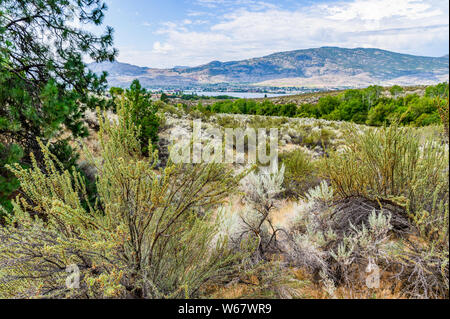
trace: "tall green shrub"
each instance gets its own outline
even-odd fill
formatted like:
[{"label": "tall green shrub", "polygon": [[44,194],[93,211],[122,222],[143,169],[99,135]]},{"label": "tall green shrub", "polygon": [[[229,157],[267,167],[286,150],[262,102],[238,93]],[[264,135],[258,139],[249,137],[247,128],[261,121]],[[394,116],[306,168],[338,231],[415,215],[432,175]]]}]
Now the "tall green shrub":
[{"label": "tall green shrub", "polygon": [[127,108],[134,124],[140,127],[139,136],[140,144],[142,151],[144,154],[148,153],[149,140],[151,143],[154,150],[158,139],[158,131],[160,123],[160,118],[156,115],[157,109],[156,104],[153,104],[151,100],[151,96],[147,90],[141,86],[138,80],[134,80],[130,86],[126,91],[123,99],[117,103],[123,103],[126,108]]},{"label": "tall green shrub", "polygon": [[[97,185],[99,200],[97,205],[85,207],[82,200],[86,198],[85,182],[75,171],[64,170],[45,145],[41,143],[47,175],[40,169],[32,156],[33,168],[25,169],[17,165],[10,167],[21,183],[24,196],[14,202],[14,216],[9,219],[6,226],[0,228],[0,297],[90,298],[113,297],[145,298],[194,297],[199,295],[200,289],[205,283],[216,280],[230,271],[237,256],[228,249],[227,237],[218,233],[220,221],[213,214],[213,208],[224,201],[235,189],[241,176],[234,177],[230,170],[216,163],[191,165],[169,163],[165,169],[154,171],[155,153],[151,152],[149,157],[142,157],[141,143],[138,138],[140,129],[134,125],[132,115],[128,109],[119,105],[119,122],[115,124],[106,119],[100,119],[100,135],[101,158],[97,161],[90,157],[99,170]],[[65,283],[68,273],[64,271],[68,265],[76,265],[80,272],[80,289],[67,289]]]},{"label": "tall green shrub", "polygon": [[312,161],[312,159],[300,149],[280,154],[279,159],[282,164],[284,164],[285,168],[283,184],[284,191],[286,195],[296,197],[302,196],[305,192],[318,183],[318,179],[315,173],[316,168]]}]

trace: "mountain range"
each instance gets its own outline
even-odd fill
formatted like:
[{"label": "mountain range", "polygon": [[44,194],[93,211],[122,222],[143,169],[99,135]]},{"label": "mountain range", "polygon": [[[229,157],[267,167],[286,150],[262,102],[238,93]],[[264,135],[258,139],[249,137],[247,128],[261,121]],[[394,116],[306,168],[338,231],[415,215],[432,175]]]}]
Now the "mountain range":
[{"label": "mountain range", "polygon": [[416,56],[371,48],[359,48],[351,49],[335,47],[323,47],[319,48],[281,52],[262,57],[236,61],[225,62],[215,61],[195,67],[180,66],[169,69],[162,69],[136,66],[131,64],[115,62],[92,63],[87,66],[94,72],[98,73],[104,71],[108,71],[108,78],[110,86],[128,86],[135,77],[146,87],[163,87],[168,86],[175,87],[198,86],[225,83],[236,85],[247,85],[277,87],[334,88],[362,87],[375,84],[387,86],[396,84],[401,85],[409,85],[432,84],[449,80],[449,56],[435,57]]}]

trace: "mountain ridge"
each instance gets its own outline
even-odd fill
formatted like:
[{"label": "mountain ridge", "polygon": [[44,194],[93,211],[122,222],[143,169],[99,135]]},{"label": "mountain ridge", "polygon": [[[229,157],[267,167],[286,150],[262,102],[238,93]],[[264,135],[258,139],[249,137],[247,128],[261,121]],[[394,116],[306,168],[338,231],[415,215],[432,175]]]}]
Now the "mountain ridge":
[{"label": "mountain ridge", "polygon": [[338,87],[361,87],[373,84],[384,85],[398,84],[403,85],[432,84],[448,80],[449,61],[448,55],[441,57],[430,57],[405,54],[374,48],[356,48],[323,47],[317,48],[277,52],[261,57],[226,62],[216,61],[193,67],[176,67],[168,69],[141,67],[126,63],[115,62],[111,63],[89,64],[88,67],[95,72],[107,71],[112,85],[127,86],[134,78],[138,78],[144,86],[190,86],[226,83],[249,85],[281,87],[312,87],[317,88]]}]

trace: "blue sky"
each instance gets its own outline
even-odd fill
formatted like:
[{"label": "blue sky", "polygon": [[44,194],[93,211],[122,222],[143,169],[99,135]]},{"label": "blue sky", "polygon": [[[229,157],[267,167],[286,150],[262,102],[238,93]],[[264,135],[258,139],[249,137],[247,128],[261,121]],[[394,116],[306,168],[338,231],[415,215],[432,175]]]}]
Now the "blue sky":
[{"label": "blue sky", "polygon": [[215,60],[226,61],[262,56],[275,52],[324,46],[359,47],[374,47],[410,54],[433,56],[441,56],[448,53],[449,39],[449,2],[445,0],[357,0],[323,1],[296,0],[142,0],[105,0],[109,8],[103,24],[112,26],[115,30],[115,45],[119,51],[118,61],[144,66],[165,68],[177,65],[195,66]]}]

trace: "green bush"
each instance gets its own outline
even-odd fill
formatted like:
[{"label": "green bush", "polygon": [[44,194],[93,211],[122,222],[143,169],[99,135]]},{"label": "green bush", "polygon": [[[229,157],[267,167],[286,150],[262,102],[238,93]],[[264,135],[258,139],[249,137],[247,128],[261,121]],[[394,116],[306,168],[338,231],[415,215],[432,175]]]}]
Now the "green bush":
[{"label": "green bush", "polygon": [[381,126],[387,124],[389,125],[391,123],[392,117],[396,109],[396,106],[392,103],[386,104],[388,103],[378,103],[375,107],[371,108],[368,114],[368,118],[367,119],[366,124],[374,126]]},{"label": "green bush", "polygon": [[306,146],[313,147],[320,146],[326,148],[330,144],[331,140],[334,136],[334,134],[331,130],[324,128],[317,130],[313,130],[310,132],[306,134],[302,141],[302,144]]},{"label": "green bush", "polygon": [[303,196],[305,192],[319,183],[318,177],[316,175],[316,168],[312,161],[312,159],[300,149],[297,149],[292,151],[279,154],[279,162],[285,165],[284,179],[283,186],[285,195],[296,197]]},{"label": "green bush", "polygon": [[389,89],[389,91],[394,98],[397,98],[398,95],[404,92],[403,88],[398,85],[395,85],[393,86]]},{"label": "green bush", "polygon": [[437,187],[447,181],[445,173],[448,161],[448,153],[444,147],[436,145],[434,141],[428,140],[422,145],[416,132],[408,128],[393,125],[377,129],[370,129],[360,132],[355,126],[347,126],[345,132],[347,139],[347,151],[338,153],[333,152],[325,162],[327,175],[331,180],[336,192],[343,197],[358,195],[370,197],[403,197],[407,199],[412,212],[427,208],[429,210],[433,201],[432,190],[417,189],[418,185],[423,183]]},{"label": "green bush", "polygon": [[298,109],[295,103],[289,103],[287,104],[282,104],[279,108],[278,115],[286,117],[294,117],[297,113]]},{"label": "green bush", "polygon": [[[155,152],[143,158],[138,127],[134,126],[131,110],[118,105],[119,123],[115,124],[100,118],[100,137],[101,157],[99,161],[89,157],[99,170],[97,185],[99,202],[95,205],[84,206],[83,201],[86,197],[86,188],[83,178],[74,171],[65,170],[44,145],[40,143],[44,155],[45,173],[40,169],[33,157],[33,166],[29,170],[16,165],[10,167],[21,183],[24,196],[14,203],[14,215],[0,231],[0,298],[189,298],[198,296],[202,286],[214,280],[219,280],[231,271],[240,253],[232,253],[228,247],[227,236],[217,233],[221,222],[213,213],[216,205],[221,203],[235,190],[241,176],[234,177],[230,170],[219,164],[186,165],[169,163],[164,169],[154,170],[156,161]],[[65,270],[68,265],[76,265],[80,272],[79,289],[67,289],[65,283],[68,274]]]},{"label": "green bush", "polygon": [[249,127],[256,129],[265,128],[263,129],[277,128],[281,128],[281,126],[287,123],[289,119],[285,118],[277,118],[262,116],[255,116],[251,118],[249,123]]},{"label": "green bush", "polygon": [[329,114],[340,106],[341,102],[339,98],[335,96],[327,96],[319,99],[317,106],[319,116],[323,116]]},{"label": "green bush", "polygon": [[225,128],[238,128],[242,127],[242,123],[231,116],[218,116],[217,119],[217,124],[222,127]]},{"label": "green bush", "polygon": [[435,86],[431,86],[427,87],[425,92],[425,96],[434,98],[437,97],[443,98],[447,97],[448,99],[449,95],[449,84],[445,82],[444,83],[440,83]]},{"label": "green bush", "polygon": [[[449,186],[448,173],[449,157],[447,145],[442,145],[429,138],[421,138],[412,128],[400,127],[395,123],[389,127],[370,129],[361,132],[354,126],[348,126],[345,133],[348,139],[347,149],[340,152],[331,152],[330,156],[324,160],[324,177],[330,180],[338,199],[350,201],[355,198],[364,198],[382,205],[392,202],[398,211],[402,212],[403,218],[407,217],[412,226],[410,230],[415,237],[404,241],[397,241],[389,248],[388,267],[402,279],[406,294],[413,297],[428,298],[448,297],[449,277]],[[365,207],[350,207],[349,212],[360,213]],[[334,215],[338,216],[339,211]]]},{"label": "green bush", "polygon": [[444,133],[446,137],[446,141],[449,142],[449,96],[445,99],[441,100],[440,98],[436,98],[434,101],[438,110],[438,112],[444,127]]},{"label": "green bush", "polygon": [[153,149],[155,149],[158,141],[158,132],[160,123],[160,119],[156,114],[158,110],[156,106],[151,102],[150,95],[144,87],[143,89],[138,80],[134,80],[130,86],[126,91],[122,99],[119,103],[123,103],[124,105],[129,111],[135,125],[140,126],[140,134],[139,138],[143,154],[148,153],[149,149],[148,148],[150,142]]}]

